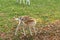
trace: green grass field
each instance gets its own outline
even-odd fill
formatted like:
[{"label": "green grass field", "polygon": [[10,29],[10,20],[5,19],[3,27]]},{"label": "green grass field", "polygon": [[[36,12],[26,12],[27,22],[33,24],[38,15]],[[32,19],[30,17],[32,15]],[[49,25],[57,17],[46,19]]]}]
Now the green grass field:
[{"label": "green grass field", "polygon": [[24,15],[28,15],[37,19],[43,20],[43,21],[47,22],[51,22],[55,20],[60,19],[60,0],[31,0],[31,5],[30,6],[22,4],[21,5],[18,3],[16,3],[16,0],[0,0],[0,32],[9,32],[13,26],[14,27],[16,25],[15,20],[14,22],[13,17],[23,16]]}]

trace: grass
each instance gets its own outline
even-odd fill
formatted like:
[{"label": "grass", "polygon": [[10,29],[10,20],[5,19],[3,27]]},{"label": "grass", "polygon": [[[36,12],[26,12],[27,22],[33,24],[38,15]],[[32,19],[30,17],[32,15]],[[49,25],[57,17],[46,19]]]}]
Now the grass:
[{"label": "grass", "polygon": [[31,5],[30,6],[22,4],[21,5],[18,3],[16,3],[16,0],[0,0],[0,31],[3,32],[8,32],[12,29],[11,28],[16,26],[16,24],[14,20],[13,19],[14,15],[16,17],[24,15],[28,15],[37,19],[39,19],[39,22],[41,20],[42,21],[43,20],[44,21],[43,25],[44,24],[47,22],[53,22],[55,20],[60,19],[60,0],[36,0],[38,1],[34,0],[31,0]]}]

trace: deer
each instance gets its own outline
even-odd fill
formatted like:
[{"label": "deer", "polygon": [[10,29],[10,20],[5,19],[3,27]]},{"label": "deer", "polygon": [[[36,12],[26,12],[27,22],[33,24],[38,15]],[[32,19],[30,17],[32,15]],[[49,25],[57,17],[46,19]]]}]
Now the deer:
[{"label": "deer", "polygon": [[36,33],[37,32],[35,27],[37,22],[36,21],[34,18],[27,16],[22,16],[18,18],[16,18],[14,19],[19,21],[17,22],[19,22],[15,32],[15,35],[17,35],[17,33],[18,29],[21,24],[24,25],[23,29],[24,35],[26,35],[25,30],[24,28],[27,27],[29,28],[30,35],[34,35],[32,33],[31,26],[33,28],[35,35]]},{"label": "deer", "polygon": [[17,4],[19,1],[20,5],[21,3],[25,4],[30,5],[30,0],[17,0]]}]

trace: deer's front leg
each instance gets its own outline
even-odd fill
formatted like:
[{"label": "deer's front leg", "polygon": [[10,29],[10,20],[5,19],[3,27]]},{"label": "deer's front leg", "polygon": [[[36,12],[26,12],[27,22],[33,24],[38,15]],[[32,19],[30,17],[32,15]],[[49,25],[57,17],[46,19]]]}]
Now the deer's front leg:
[{"label": "deer's front leg", "polygon": [[29,26],[30,35],[32,35],[31,27]]},{"label": "deer's front leg", "polygon": [[19,22],[15,32],[15,35],[17,35],[17,33],[18,29],[21,24],[20,19]]},{"label": "deer's front leg", "polygon": [[17,34],[18,29],[20,25],[19,23],[16,29],[15,34],[16,36]]}]

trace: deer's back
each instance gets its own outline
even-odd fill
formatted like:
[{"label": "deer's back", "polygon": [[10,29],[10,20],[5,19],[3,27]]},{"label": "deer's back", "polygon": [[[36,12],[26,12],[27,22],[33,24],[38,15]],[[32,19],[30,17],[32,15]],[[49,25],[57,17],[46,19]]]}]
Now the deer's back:
[{"label": "deer's back", "polygon": [[24,22],[26,25],[30,26],[34,26],[36,23],[36,21],[34,20],[28,20]]}]

